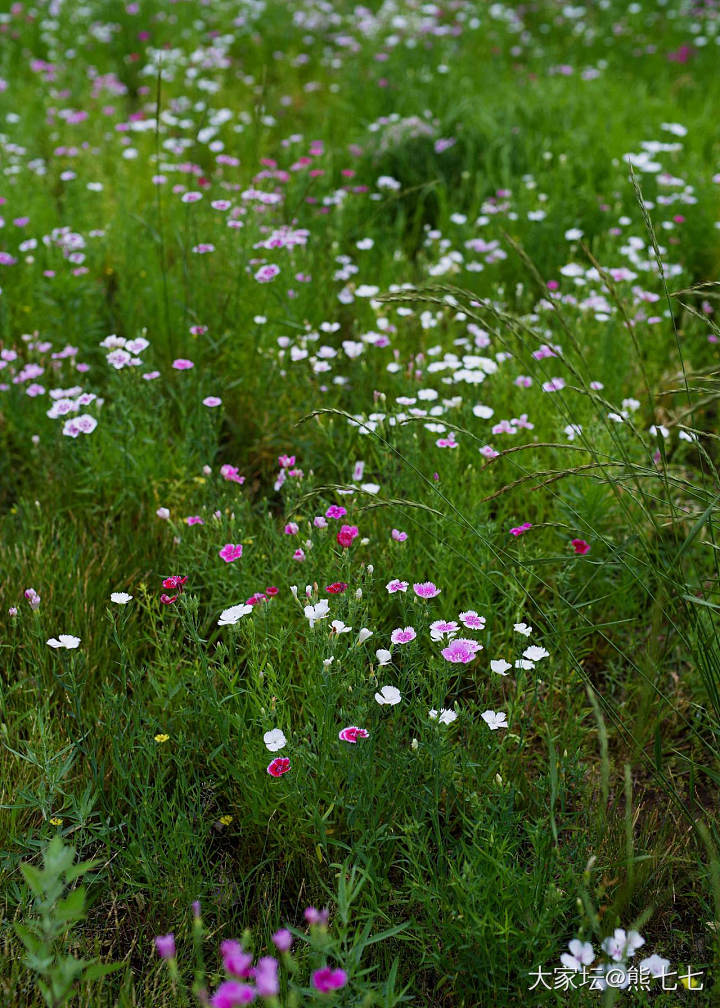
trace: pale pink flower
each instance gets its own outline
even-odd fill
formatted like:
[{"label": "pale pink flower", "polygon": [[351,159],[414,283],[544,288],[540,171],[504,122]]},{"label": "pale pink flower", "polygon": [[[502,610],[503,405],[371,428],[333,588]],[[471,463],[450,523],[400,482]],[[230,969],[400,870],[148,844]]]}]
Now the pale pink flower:
[{"label": "pale pink flower", "polygon": [[172,364],[172,367],[177,370],[188,370],[194,368],[194,363],[187,359],[175,359]]},{"label": "pale pink flower", "polygon": [[391,643],[398,645],[410,642],[416,638],[416,632],[412,626],[402,628],[397,628],[392,631],[391,636]]},{"label": "pale pink flower", "polygon": [[461,612],[459,615],[459,619],[466,628],[476,630],[485,628],[486,618],[478,615],[476,611],[469,611]]},{"label": "pale pink flower", "polygon": [[409,585],[408,582],[403,581],[395,579],[387,584],[386,588],[389,594],[395,593],[399,591],[406,592]]},{"label": "pale pink flower", "polygon": [[422,583],[413,583],[413,589],[417,597],[428,599],[435,597],[440,594],[441,589],[437,588],[435,584],[431,582],[426,582]]},{"label": "pale pink flower", "polygon": [[469,663],[473,661],[480,650],[482,650],[482,645],[470,639],[459,638],[453,641],[445,648],[441,652],[442,656],[448,661],[454,663]]}]

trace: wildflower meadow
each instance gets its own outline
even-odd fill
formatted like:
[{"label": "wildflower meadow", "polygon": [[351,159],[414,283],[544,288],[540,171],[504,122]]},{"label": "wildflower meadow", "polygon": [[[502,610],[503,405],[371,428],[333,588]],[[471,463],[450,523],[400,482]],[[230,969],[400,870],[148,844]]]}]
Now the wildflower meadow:
[{"label": "wildflower meadow", "polygon": [[525,3],[445,0],[22,0],[0,4],[0,1008],[228,1008],[251,1003],[277,1008],[513,1008],[518,1005],[712,1005],[720,999],[720,431],[720,4],[715,0],[529,0]]}]

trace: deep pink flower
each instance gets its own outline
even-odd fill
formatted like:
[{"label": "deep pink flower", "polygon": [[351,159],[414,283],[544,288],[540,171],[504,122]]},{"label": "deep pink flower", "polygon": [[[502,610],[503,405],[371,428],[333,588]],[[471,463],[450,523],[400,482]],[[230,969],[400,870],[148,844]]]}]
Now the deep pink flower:
[{"label": "deep pink flower", "polygon": [[186,522],[189,526],[198,525],[203,525],[204,521],[201,516],[190,516],[186,518]]},{"label": "deep pink flower", "polygon": [[228,543],[220,550],[218,555],[227,563],[233,562],[241,557],[243,552],[243,548],[241,544],[234,544]]},{"label": "deep pink flower", "polygon": [[358,739],[365,739],[369,737],[369,732],[362,728],[355,726],[348,726],[339,732],[339,740],[355,744]]},{"label": "deep pink flower", "polygon": [[353,540],[358,536],[359,532],[358,528],[354,526],[343,525],[337,535],[337,541],[340,546],[344,548],[349,548]]},{"label": "deep pink flower", "polygon": [[511,534],[517,537],[523,534],[531,528],[533,524],[526,522],[519,526],[510,529]]},{"label": "deep pink flower", "polygon": [[291,767],[290,760],[285,757],[278,757],[269,764],[267,768],[267,773],[276,778],[281,776],[288,772]]},{"label": "deep pink flower", "polygon": [[316,990],[322,993],[331,992],[340,989],[346,985],[348,979],[347,974],[343,969],[332,969],[329,967],[324,967],[312,973],[312,983]]},{"label": "deep pink flower", "polygon": [[584,555],[588,553],[590,549],[590,545],[586,541],[582,539],[574,539],[570,541],[572,546],[573,546],[575,553],[580,555]]},{"label": "deep pink flower", "polygon": [[187,576],[171,576],[163,580],[162,587],[168,590],[182,589],[182,586],[187,582]]},{"label": "deep pink flower", "polygon": [[339,519],[346,515],[347,513],[346,509],[339,505],[330,505],[324,515],[328,518],[335,519]]},{"label": "deep pink flower", "polygon": [[333,594],[341,594],[347,589],[348,585],[342,582],[336,582],[329,585],[325,588],[326,592]]},{"label": "deep pink flower", "polygon": [[171,597],[166,594],[161,594],[160,599],[161,603],[168,605],[174,603],[179,596],[175,595]]},{"label": "deep pink flower", "polygon": [[421,598],[433,598],[440,594],[441,590],[437,588],[435,584],[431,582],[426,582],[422,583],[417,583],[413,584],[413,589],[416,595]]}]

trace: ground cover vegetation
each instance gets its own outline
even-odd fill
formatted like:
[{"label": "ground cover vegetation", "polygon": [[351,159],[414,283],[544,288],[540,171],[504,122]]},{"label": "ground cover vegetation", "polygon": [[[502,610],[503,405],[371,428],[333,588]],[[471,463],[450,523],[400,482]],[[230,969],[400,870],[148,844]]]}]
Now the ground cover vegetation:
[{"label": "ground cover vegetation", "polygon": [[476,1006],[711,1003],[718,990],[720,705],[717,377],[720,240],[720,7],[714,2],[501,3],[295,0],[41,1],[3,6],[0,24],[0,1004],[9,1006],[394,1005]]}]

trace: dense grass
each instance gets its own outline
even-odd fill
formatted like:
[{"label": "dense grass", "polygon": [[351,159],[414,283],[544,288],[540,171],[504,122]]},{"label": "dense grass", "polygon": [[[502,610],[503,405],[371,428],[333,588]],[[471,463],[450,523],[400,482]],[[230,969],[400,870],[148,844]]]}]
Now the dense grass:
[{"label": "dense grass", "polygon": [[[279,927],[294,926],[302,949],[304,907],[329,906],[331,951],[298,951],[300,975],[326,961],[347,968],[348,986],[319,1000],[340,1005],[498,1006],[612,1003],[617,992],[530,989],[538,965],[552,972],[572,938],[599,944],[618,927],[642,931],[645,955],[704,972],[704,991],[624,992],[638,1004],[712,1003],[719,916],[720,644],[718,640],[717,289],[720,256],[719,15],[713,3],[480,4],[236,2],[90,3],[18,4],[0,16],[0,602],[0,648],[0,1003],[18,1008],[43,1004],[13,925],[37,916],[20,864],[38,865],[56,833],[97,865],[85,878],[90,910],[63,942],[70,952],[122,966],[74,993],[74,1006],[168,1006],[183,1003],[152,938],[174,931],[183,979],[193,976],[191,902],[201,900],[209,989],[218,985],[218,941],[251,932],[259,955]],[[447,661],[429,626],[471,610],[487,621],[455,630],[483,646],[470,663]],[[253,597],[253,607],[232,626],[218,626],[220,613]],[[268,753],[262,735],[277,727],[288,737],[283,751]],[[160,601],[169,575],[188,578],[173,603]],[[323,598],[331,611],[312,625],[302,608]],[[275,780],[265,770],[275,756],[289,757],[292,769]],[[350,724],[370,734],[353,746],[337,737]],[[68,437],[79,414],[98,421],[93,431]],[[416,639],[390,647],[391,631],[412,626]],[[226,544],[243,544],[242,557],[227,563],[217,555]],[[81,638],[72,650],[47,646],[60,633]],[[384,685],[400,690],[398,705],[375,702]],[[347,548],[336,540],[344,522],[360,530]],[[418,598],[412,584],[433,581],[438,597]],[[486,712],[505,712],[508,726],[489,730]],[[137,367],[112,353],[129,342]],[[335,504],[347,514],[314,523]],[[456,711],[447,725],[427,711]]]}]

